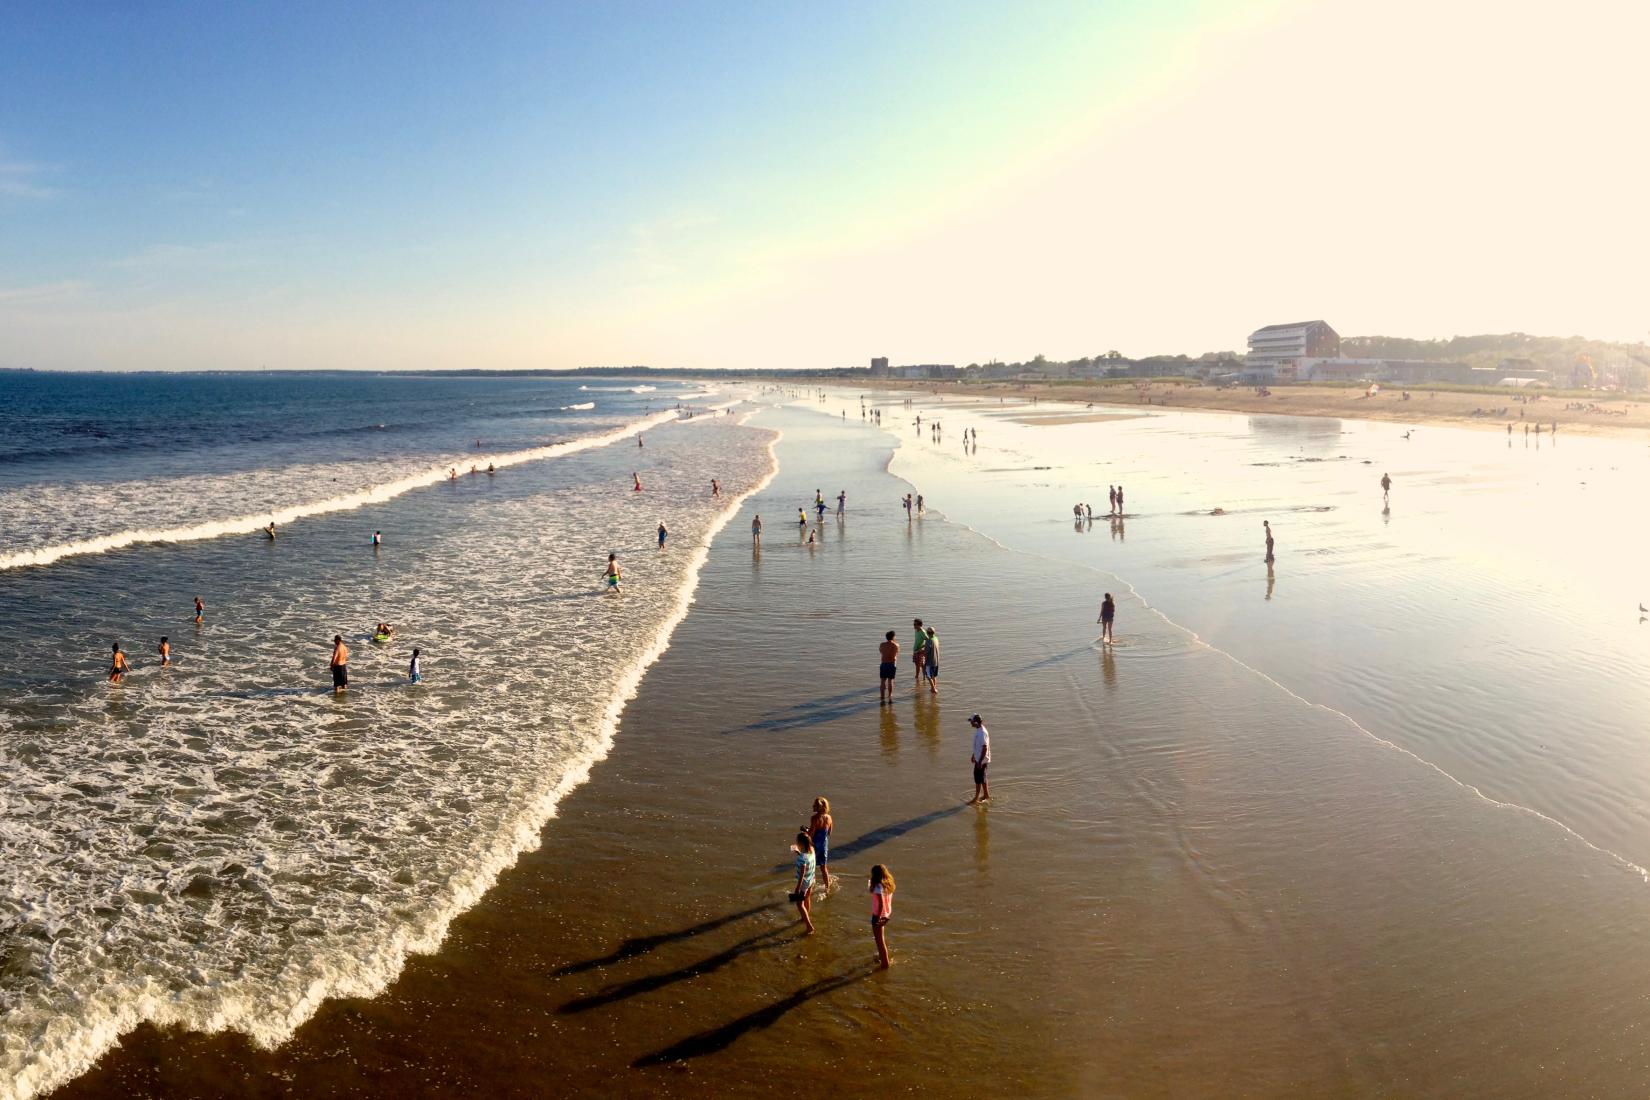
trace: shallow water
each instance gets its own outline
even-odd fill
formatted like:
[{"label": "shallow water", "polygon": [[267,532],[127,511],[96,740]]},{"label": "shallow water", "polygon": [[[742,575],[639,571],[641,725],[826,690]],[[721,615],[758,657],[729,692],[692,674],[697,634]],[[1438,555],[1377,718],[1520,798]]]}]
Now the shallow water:
[{"label": "shallow water", "polygon": [[[1013,423],[992,402],[918,406],[942,422],[944,441],[905,429],[895,470],[925,489],[933,505],[1013,547],[1048,557],[1052,579],[1080,581],[1096,609],[1104,579],[1069,574],[1069,567],[1101,569],[1172,621],[1308,700],[1344,713],[1375,737],[1390,741],[1493,799],[1531,808],[1638,866],[1650,866],[1650,751],[1640,734],[1650,707],[1650,628],[1636,609],[1650,600],[1641,487],[1650,480],[1650,448],[1629,440],[1514,436],[1450,428],[1404,428],[1369,422],[1164,411],[1105,423],[1030,428]],[[1108,483],[1125,486],[1127,519],[1106,520]],[[983,444],[965,455],[960,439],[963,426],[979,427]],[[1073,523],[1070,507],[1079,500],[1094,506],[1095,522]],[[1264,519],[1276,534],[1276,564],[1264,563]],[[1385,472],[1395,483],[1385,500],[1378,481]]]},{"label": "shallow water", "polygon": [[[433,950],[448,925],[536,835],[558,800],[608,748],[617,711],[682,614],[706,541],[742,495],[769,474],[767,434],[711,414],[652,427],[644,450],[608,420],[591,422],[569,447],[512,453],[497,473],[436,482],[291,522],[274,542],[244,534],[135,545],[0,571],[0,624],[26,657],[0,672],[0,755],[9,777],[0,799],[0,1096],[26,1096],[83,1068],[118,1034],[142,1019],[241,1030],[263,1043],[280,1042],[329,995],[372,993],[395,975],[409,952]],[[290,466],[222,472],[245,498],[287,500]],[[325,668],[334,632],[352,647],[350,691],[333,696]],[[120,686],[104,683],[109,640],[117,637],[132,655],[134,670]],[[601,575],[610,549],[627,572],[622,596],[602,592]],[[222,515],[243,505],[206,495],[187,502],[195,514]],[[405,683],[411,647],[422,648],[426,683]],[[395,639],[380,646],[367,637],[379,618],[398,624]],[[170,637],[175,665],[162,669],[152,651],[162,635]],[[126,521],[79,502],[106,531]],[[206,599],[205,624],[190,623],[193,594]],[[654,529],[663,520],[671,530],[667,551],[657,550]],[[676,415],[635,409],[631,426]],[[159,503],[174,490],[150,482],[143,491]],[[422,463],[441,449],[436,439],[414,458]],[[711,498],[709,477],[720,477],[725,496]],[[646,492],[631,491],[632,470],[643,476]]]}]

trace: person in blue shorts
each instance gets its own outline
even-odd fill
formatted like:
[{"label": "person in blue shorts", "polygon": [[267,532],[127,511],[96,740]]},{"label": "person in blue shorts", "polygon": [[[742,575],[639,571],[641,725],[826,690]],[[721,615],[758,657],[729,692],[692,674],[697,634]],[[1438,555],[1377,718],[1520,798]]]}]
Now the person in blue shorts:
[{"label": "person in blue shorts", "polygon": [[816,862],[822,884],[828,893],[830,885],[830,876],[828,866],[830,834],[834,826],[828,798],[821,796],[813,801],[813,811],[808,830],[813,845]]},{"label": "person in blue shorts", "polygon": [[929,685],[931,694],[938,694],[937,682],[939,674],[939,652],[936,634],[934,628],[928,626],[925,630],[926,642],[924,647],[925,663],[923,673]]},{"label": "person in blue shorts", "polygon": [[895,638],[895,631],[891,630],[885,634],[885,639],[879,646],[881,661],[879,675],[879,703],[892,703],[894,682],[897,671],[897,661],[900,647]]},{"label": "person in blue shorts", "polygon": [[658,544],[658,548],[662,550],[664,548],[668,534],[668,530],[662,521],[658,526],[657,532]]}]

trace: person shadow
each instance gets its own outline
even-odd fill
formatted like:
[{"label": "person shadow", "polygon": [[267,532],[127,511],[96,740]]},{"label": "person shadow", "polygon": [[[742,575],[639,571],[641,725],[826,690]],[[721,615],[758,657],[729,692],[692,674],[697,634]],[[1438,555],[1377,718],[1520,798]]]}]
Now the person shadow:
[{"label": "person shadow", "polygon": [[555,977],[566,977],[609,966],[652,951],[667,944],[681,941],[717,930],[738,921],[782,908],[784,904],[776,901],[753,906],[677,930],[627,939],[609,955],[564,965],[553,972]]},{"label": "person shadow", "polygon": [[865,711],[879,705],[868,700],[863,689],[804,701],[770,714],[744,726],[735,732],[784,732],[829,722]]},{"label": "person shadow", "polygon": [[720,1026],[689,1036],[653,1053],[640,1057],[631,1063],[634,1069],[673,1064],[722,1051],[750,1032],[771,1027],[787,1014],[811,1000],[833,993],[868,978],[878,971],[875,963],[866,962],[839,974],[810,983],[774,1002]]},{"label": "person shadow", "polygon": [[705,958],[668,972],[646,976],[618,984],[562,1004],[557,1010],[558,1014],[567,1015],[585,1012],[660,989],[678,982],[694,979],[716,972],[744,955],[776,948],[801,937],[794,923],[757,932]]}]

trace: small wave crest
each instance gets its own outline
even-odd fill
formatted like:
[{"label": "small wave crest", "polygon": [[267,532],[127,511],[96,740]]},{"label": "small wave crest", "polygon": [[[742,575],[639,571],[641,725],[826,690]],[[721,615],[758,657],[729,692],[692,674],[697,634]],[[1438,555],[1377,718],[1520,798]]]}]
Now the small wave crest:
[{"label": "small wave crest", "polygon": [[675,411],[661,411],[606,432],[519,451],[491,455],[468,454],[400,478],[377,483],[341,495],[275,507],[259,512],[164,528],[127,529],[83,539],[0,554],[0,571],[31,566],[44,566],[68,557],[103,553],[142,543],[171,543],[204,540],[228,535],[255,533],[273,521],[278,527],[309,516],[356,509],[390,500],[410,491],[437,484],[449,477],[449,470],[485,462],[499,468],[566,455],[608,444],[676,418]]}]

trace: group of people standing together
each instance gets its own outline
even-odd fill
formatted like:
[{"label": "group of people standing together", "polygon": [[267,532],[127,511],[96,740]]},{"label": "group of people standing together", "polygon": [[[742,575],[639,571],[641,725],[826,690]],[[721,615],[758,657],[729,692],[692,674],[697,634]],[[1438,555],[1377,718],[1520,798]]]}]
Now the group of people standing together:
[{"label": "group of people standing together", "polygon": [[[921,618],[913,619],[914,636],[912,658],[916,680],[913,690],[920,692],[926,682],[931,694],[938,695],[939,661],[939,644],[936,632],[932,626],[925,627]],[[881,660],[879,674],[879,704],[892,704],[894,684],[900,647],[894,630],[888,630],[878,648]]]},{"label": "group of people standing together", "polygon": [[[798,830],[791,848],[796,879],[788,900],[796,907],[809,935],[816,931],[811,911],[816,877],[828,897],[830,887],[829,848],[834,822],[828,799],[821,795],[814,800],[812,816],[807,826]],[[881,967],[885,970],[892,965],[885,937],[885,928],[891,918],[895,881],[892,874],[884,864],[877,864],[870,869],[867,890],[870,900],[870,924]]]}]

